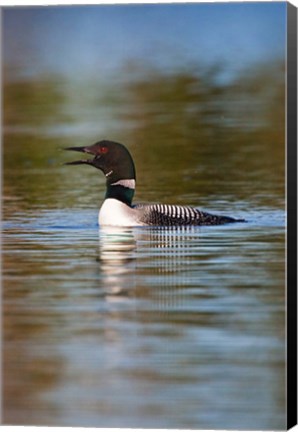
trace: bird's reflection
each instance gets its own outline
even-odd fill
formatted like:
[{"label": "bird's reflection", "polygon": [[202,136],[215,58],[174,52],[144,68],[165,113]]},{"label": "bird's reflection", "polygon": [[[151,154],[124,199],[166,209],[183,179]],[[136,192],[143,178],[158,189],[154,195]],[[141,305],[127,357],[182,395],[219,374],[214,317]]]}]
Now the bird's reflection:
[{"label": "bird's reflection", "polygon": [[[135,281],[134,277],[136,261],[136,241],[132,229],[119,227],[101,227],[99,233],[99,259],[101,275],[103,276],[104,288],[106,295],[127,295],[133,292],[135,288]],[[130,275],[132,277],[126,277]]]},{"label": "bird's reflection", "polygon": [[[193,256],[200,247],[199,236],[199,230],[195,227],[155,227],[149,229],[143,230],[139,234],[138,239],[140,258],[140,264],[138,261],[138,266],[140,272],[146,276],[141,279],[141,285],[150,297],[152,309],[159,314],[163,314],[183,309],[192,272],[194,265]],[[150,295],[148,292],[148,287],[150,287]]]},{"label": "bird's reflection", "polygon": [[194,248],[198,248],[199,231],[191,228],[183,229],[135,228],[102,227],[99,232],[99,252],[100,274],[105,294],[109,296],[127,297],[132,295],[153,300],[155,307],[159,304],[159,309],[163,309],[172,304],[178,305],[181,301],[181,290],[189,279],[187,270],[191,267],[191,258]]}]

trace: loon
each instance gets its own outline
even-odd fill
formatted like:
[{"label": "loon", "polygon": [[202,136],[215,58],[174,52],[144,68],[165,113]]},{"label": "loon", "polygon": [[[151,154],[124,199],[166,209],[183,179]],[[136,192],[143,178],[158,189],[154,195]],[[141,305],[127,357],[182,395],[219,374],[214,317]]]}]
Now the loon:
[{"label": "loon", "polygon": [[83,147],[69,147],[64,149],[90,154],[95,157],[91,159],[83,159],[76,161],[66,163],[65,165],[74,165],[85,164],[90,165],[102,171],[106,178],[106,192],[105,199],[100,209],[98,219],[99,225],[120,226],[124,227],[143,226],[157,226],[218,225],[235,222],[244,222],[244,219],[235,219],[231,217],[211,214],[189,206],[161,204],[144,204],[132,205],[132,202],[135,190],[136,178],[135,166],[131,155],[124,145],[116,142],[106,140],[102,140],[92,145]]}]

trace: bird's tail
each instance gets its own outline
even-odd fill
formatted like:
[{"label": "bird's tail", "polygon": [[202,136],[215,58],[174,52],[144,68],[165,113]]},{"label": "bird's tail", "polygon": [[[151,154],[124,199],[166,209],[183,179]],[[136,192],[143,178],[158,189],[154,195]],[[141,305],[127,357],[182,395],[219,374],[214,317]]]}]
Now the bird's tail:
[{"label": "bird's tail", "polygon": [[237,219],[229,216],[219,215],[214,215],[209,213],[203,212],[202,211],[204,225],[220,225],[230,223],[242,222],[246,222],[246,220],[244,219]]}]

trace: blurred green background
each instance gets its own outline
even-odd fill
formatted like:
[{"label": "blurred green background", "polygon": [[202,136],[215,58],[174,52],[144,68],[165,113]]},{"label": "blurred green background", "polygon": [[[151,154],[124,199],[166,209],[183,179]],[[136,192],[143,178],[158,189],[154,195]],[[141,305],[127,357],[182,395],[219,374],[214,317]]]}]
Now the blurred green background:
[{"label": "blurred green background", "polygon": [[[75,205],[77,197],[71,189],[78,187],[76,171],[61,166],[66,157],[59,149],[71,145],[87,145],[104,138],[117,140],[129,146],[136,161],[139,187],[136,199],[146,200],[165,198],[170,202],[177,201],[187,190],[191,204],[199,205],[223,199],[239,201],[246,200],[258,206],[284,207],[285,127],[285,25],[286,3],[227,4],[152,5],[3,8],[4,93],[3,97],[4,147],[4,199],[18,206],[48,206]],[[93,171],[83,170],[86,181],[90,186],[97,186]],[[81,197],[90,206],[95,196],[89,191],[89,197]]]}]

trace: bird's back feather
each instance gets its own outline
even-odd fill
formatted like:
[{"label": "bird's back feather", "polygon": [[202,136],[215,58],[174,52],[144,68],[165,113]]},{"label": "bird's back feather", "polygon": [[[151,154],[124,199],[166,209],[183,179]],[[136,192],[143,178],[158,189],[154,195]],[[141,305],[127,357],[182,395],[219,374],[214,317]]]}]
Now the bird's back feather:
[{"label": "bird's back feather", "polygon": [[142,222],[147,225],[164,226],[194,225],[217,225],[234,222],[241,222],[244,220],[239,220],[226,216],[215,215],[205,212],[203,212],[193,207],[176,205],[158,204],[143,205],[141,204],[134,207],[137,211]]}]

